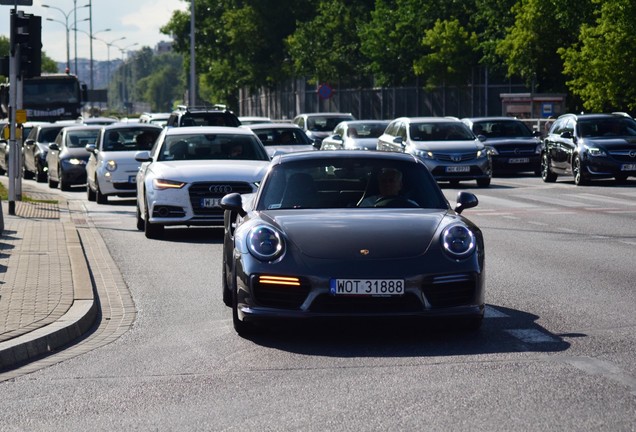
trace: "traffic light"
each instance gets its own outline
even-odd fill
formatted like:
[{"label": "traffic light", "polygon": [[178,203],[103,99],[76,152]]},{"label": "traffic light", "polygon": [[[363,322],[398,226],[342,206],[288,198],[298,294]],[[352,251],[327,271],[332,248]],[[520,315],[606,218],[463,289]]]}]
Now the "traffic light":
[{"label": "traffic light", "polygon": [[20,45],[19,70],[23,77],[29,78],[41,75],[41,17],[30,14],[25,14],[19,11],[15,14],[12,10],[11,17],[11,45],[12,53],[15,53],[16,46]]}]

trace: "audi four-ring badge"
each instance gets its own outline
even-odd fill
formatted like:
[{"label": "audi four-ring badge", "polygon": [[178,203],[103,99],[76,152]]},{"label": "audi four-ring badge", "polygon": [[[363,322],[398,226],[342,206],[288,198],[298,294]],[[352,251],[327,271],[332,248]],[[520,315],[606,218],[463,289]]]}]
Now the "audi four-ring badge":
[{"label": "audi four-ring badge", "polygon": [[194,226],[198,225],[223,226],[224,212],[219,203],[225,195],[233,193],[248,195],[255,192],[270,163],[270,159],[263,145],[251,130],[237,127],[204,126],[196,127],[164,128],[151,150],[137,152],[134,158],[142,164],[136,177],[137,191],[137,229],[144,231],[147,238],[161,238],[165,226]]},{"label": "audi four-ring badge", "polygon": [[[220,204],[226,210],[222,264],[222,299],[232,310],[234,328],[241,336],[256,330],[267,330],[265,320],[331,320],[343,326],[351,324],[353,318],[359,321],[386,319],[411,326],[429,318],[445,318],[446,325],[458,325],[467,330],[476,330],[482,323],[485,301],[485,253],[482,231],[461,213],[479,203],[472,193],[460,192],[452,209],[424,162],[416,156],[394,152],[347,150],[323,150],[282,154],[274,157],[257,193],[248,200],[237,192],[225,195]],[[387,182],[388,178],[399,179],[399,183]]]}]

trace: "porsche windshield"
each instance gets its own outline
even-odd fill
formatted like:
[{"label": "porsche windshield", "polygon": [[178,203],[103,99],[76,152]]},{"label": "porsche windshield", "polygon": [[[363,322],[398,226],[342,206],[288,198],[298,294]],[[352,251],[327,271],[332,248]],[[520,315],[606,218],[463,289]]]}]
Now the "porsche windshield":
[{"label": "porsche windshield", "polygon": [[[423,165],[409,162],[368,158],[370,159],[326,159],[302,161],[277,165],[273,166],[263,183],[257,209],[264,210],[299,208],[345,208],[368,207],[430,208],[441,209],[448,208],[448,204],[436,183]],[[383,194],[383,189],[393,189]]]}]

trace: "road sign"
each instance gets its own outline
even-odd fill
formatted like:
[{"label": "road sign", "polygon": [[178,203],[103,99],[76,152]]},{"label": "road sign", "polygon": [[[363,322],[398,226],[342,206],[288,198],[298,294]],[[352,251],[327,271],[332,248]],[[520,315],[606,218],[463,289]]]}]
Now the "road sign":
[{"label": "road sign", "polygon": [[333,90],[329,84],[325,83],[326,84],[321,84],[318,89],[318,94],[322,99],[326,99],[330,98],[333,94]]}]

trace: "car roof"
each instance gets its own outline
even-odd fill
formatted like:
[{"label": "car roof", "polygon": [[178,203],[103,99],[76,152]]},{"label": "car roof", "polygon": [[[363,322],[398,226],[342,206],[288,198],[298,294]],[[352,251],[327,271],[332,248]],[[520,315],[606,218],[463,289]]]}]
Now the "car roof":
[{"label": "car roof", "polygon": [[123,129],[146,129],[159,130],[159,131],[163,129],[161,126],[153,124],[147,123],[131,123],[119,122],[121,123],[116,123],[108,125],[103,125],[104,130]]},{"label": "car roof", "polygon": [[394,121],[398,120],[410,123],[440,123],[453,122],[462,123],[458,118],[454,117],[434,117],[404,117],[396,118]]},{"label": "car roof", "polygon": [[328,117],[349,116],[354,116],[350,113],[334,112],[317,112],[313,113],[303,113],[296,116],[296,118],[301,117],[308,117],[313,116]]},{"label": "car roof", "polygon": [[576,119],[584,119],[605,118],[630,118],[621,113],[583,113],[579,114],[571,113],[567,113],[557,117],[559,118],[572,117]]},{"label": "car roof", "polygon": [[517,122],[521,121],[521,120],[515,117],[497,116],[491,116],[489,117],[471,117],[463,118],[462,120],[470,121],[472,122],[493,121],[513,121]]},{"label": "car roof", "polygon": [[65,132],[80,130],[100,130],[105,125],[80,125],[76,126],[67,126],[63,127],[62,131]]},{"label": "car roof", "polygon": [[279,129],[292,129],[303,130],[298,125],[291,123],[258,123],[254,124],[241,125],[245,128],[256,129],[270,129],[274,128]]},{"label": "car roof", "polygon": [[336,159],[369,159],[405,161],[411,161],[417,164],[418,160],[414,155],[405,153],[368,151],[362,152],[358,150],[322,150],[320,151],[294,152],[281,154],[274,156],[272,160],[272,164],[280,164],[306,160],[327,159],[335,160]]},{"label": "car roof", "polygon": [[250,129],[240,127],[224,126],[187,126],[185,127],[181,127],[169,128],[165,130],[165,135],[180,135],[203,134],[216,134],[220,133],[229,134],[255,135]]}]

